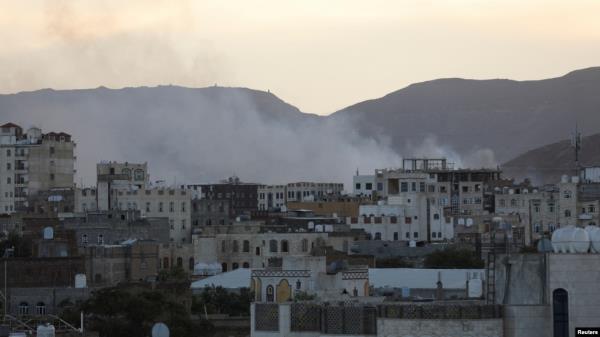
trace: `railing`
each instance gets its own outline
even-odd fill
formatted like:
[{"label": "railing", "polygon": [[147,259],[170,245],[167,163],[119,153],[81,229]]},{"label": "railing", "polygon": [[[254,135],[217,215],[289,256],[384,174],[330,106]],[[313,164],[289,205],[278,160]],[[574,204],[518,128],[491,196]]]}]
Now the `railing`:
[{"label": "railing", "polygon": [[56,332],[81,332],[81,329],[76,327],[62,319],[58,316],[49,314],[47,315],[28,315],[15,317],[7,314],[3,318],[3,323],[9,326],[9,331],[35,331],[38,325],[42,325],[48,323],[53,325]]}]

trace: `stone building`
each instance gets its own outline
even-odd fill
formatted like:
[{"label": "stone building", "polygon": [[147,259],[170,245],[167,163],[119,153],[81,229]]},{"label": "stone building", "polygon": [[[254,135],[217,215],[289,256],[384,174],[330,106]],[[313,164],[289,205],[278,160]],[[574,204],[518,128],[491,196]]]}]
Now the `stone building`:
[{"label": "stone building", "polygon": [[[234,219],[240,216],[248,216],[258,209],[257,196],[258,184],[241,182],[238,177],[232,177],[215,184],[200,184],[180,186],[183,188],[194,191],[195,199],[201,199],[210,200],[216,204],[223,203],[223,208],[227,204],[229,205],[228,214],[229,219]],[[199,226],[203,225],[199,220]]]},{"label": "stone building", "polygon": [[97,287],[113,286],[120,283],[146,281],[157,276],[159,269],[159,244],[153,241],[135,240],[129,240],[117,245],[90,245],[83,248],[86,263],[85,263],[87,279],[90,286]]},{"label": "stone building", "polygon": [[12,123],[6,123],[0,127],[0,212],[9,213],[29,210],[28,198],[36,196],[39,191],[49,190],[59,188],[74,188],[74,180],[75,144],[68,133],[61,132],[57,133],[53,132],[43,134],[41,129],[32,127],[25,134],[21,127]]},{"label": "stone building", "polygon": [[279,210],[285,207],[292,208],[288,203],[297,203],[317,201],[322,201],[341,196],[344,188],[343,184],[339,183],[313,182],[296,182],[283,185],[262,185],[258,186],[258,210]]}]

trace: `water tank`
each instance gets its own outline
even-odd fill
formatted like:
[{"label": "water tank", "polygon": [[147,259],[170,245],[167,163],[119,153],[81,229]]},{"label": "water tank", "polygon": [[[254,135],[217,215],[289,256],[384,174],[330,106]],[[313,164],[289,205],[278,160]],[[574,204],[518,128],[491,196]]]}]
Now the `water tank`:
[{"label": "water tank", "polygon": [[568,183],[569,181],[569,177],[566,175],[562,175],[561,178],[561,183]]},{"label": "water tank", "polygon": [[409,247],[414,247],[412,248],[416,247],[416,241],[414,240],[410,240],[409,243]]},{"label": "water tank", "polygon": [[579,177],[577,176],[573,176],[572,179],[572,183],[579,183]]},{"label": "water tank", "polygon": [[588,232],[590,239],[592,251],[596,253],[600,253],[600,228],[599,228],[595,226],[588,226],[591,227],[595,227],[595,229],[591,231]]},{"label": "water tank", "polygon": [[76,274],[75,277],[75,288],[79,288],[79,289],[88,287],[87,286],[87,279],[85,274]]},{"label": "water tank", "polygon": [[587,231],[582,228],[573,228],[571,235],[571,239],[569,243],[569,253],[588,253],[590,246],[590,239]]},{"label": "water tank", "polygon": [[563,252],[563,234],[564,228],[559,228],[553,232],[551,239],[554,253],[558,253]]},{"label": "water tank", "polygon": [[154,324],[151,331],[151,336],[154,337],[169,337],[170,333],[169,329],[166,324],[165,324],[161,322]]},{"label": "water tank", "polygon": [[473,219],[471,218],[467,218],[466,221],[466,227],[471,227],[473,224]]},{"label": "water tank", "polygon": [[46,325],[39,325],[37,328],[37,337],[55,337],[55,330],[54,326],[49,324],[44,324]]},{"label": "water tank", "polygon": [[482,288],[482,280],[478,279],[474,278],[476,279],[471,279],[467,281],[468,283],[468,298],[479,298],[483,295]]}]

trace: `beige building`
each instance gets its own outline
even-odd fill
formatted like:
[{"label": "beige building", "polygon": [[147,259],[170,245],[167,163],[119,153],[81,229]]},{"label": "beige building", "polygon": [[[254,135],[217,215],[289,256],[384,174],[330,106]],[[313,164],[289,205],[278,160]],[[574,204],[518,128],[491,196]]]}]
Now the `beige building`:
[{"label": "beige building", "polygon": [[59,188],[72,188],[74,184],[74,168],[75,158],[74,154],[75,144],[72,140],[70,135],[63,132],[58,133],[52,132],[44,134],[40,128],[30,128],[25,134],[21,126],[10,123],[0,126],[0,213],[10,213],[18,211],[27,211],[29,207],[28,198],[36,196],[38,192]]}]

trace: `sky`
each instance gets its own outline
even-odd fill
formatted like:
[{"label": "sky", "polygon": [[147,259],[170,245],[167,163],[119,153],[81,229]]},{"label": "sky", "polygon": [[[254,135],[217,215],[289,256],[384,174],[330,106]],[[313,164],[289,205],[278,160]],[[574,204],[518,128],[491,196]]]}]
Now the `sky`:
[{"label": "sky", "polygon": [[576,69],[600,65],[600,0],[557,1],[553,0],[412,0],[326,0],[205,0],[191,1],[163,0],[50,1],[34,0],[0,0],[0,94],[48,88],[61,89],[107,87],[114,88],[168,84],[196,87],[213,85],[246,87],[270,91],[305,112],[327,114],[363,100],[379,97],[413,83],[442,77],[536,79],[556,77]]}]

